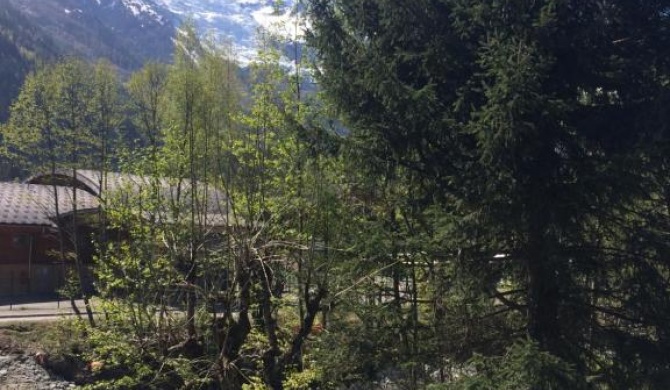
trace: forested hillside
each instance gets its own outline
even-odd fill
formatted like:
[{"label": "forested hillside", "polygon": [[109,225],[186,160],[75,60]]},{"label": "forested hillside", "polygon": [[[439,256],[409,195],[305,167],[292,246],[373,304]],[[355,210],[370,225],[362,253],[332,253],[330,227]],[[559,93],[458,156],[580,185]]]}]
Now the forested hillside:
[{"label": "forested hillside", "polygon": [[91,60],[106,58],[121,69],[127,71],[137,69],[150,60],[168,62],[172,53],[172,40],[175,34],[175,27],[172,22],[172,16],[166,13],[141,13],[130,8],[122,1],[99,0],[53,0],[49,1],[31,0],[6,0],[13,7],[40,29],[42,35],[50,38],[62,55],[72,55]]},{"label": "forested hillside", "polygon": [[122,5],[109,1],[98,2],[83,0],[0,0],[0,94],[0,118],[5,119],[10,103],[16,96],[26,74],[42,63],[48,63],[59,57],[75,56],[92,61],[105,57],[122,71],[127,73],[140,67],[148,60],[168,62],[172,54],[172,39],[176,30],[169,15],[157,15],[162,19],[140,18]]},{"label": "forested hillside", "polygon": [[9,0],[0,0],[0,121],[5,119],[12,99],[16,96],[25,76],[29,70],[33,68],[38,59],[46,61],[55,57],[57,52],[53,42],[36,26],[10,5]]}]

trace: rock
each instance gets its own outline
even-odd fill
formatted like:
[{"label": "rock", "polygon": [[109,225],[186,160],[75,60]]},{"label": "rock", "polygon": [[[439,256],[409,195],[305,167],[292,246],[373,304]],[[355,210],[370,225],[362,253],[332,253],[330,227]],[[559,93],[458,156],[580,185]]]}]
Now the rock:
[{"label": "rock", "polygon": [[0,389],[14,389],[57,390],[75,388],[74,384],[52,377],[46,369],[39,365],[35,356],[15,354],[17,355],[0,355]]}]

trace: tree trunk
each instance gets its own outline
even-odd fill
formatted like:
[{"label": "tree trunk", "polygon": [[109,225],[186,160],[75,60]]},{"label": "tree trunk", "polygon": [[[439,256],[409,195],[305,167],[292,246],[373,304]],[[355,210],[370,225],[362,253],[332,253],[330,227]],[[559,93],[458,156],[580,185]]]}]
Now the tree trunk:
[{"label": "tree trunk", "polygon": [[543,230],[538,229],[530,234],[529,250],[527,255],[528,285],[528,320],[527,329],[530,337],[538,343],[542,349],[559,356],[560,336],[558,317],[559,307],[559,289],[557,277],[557,269],[544,245]]},{"label": "tree trunk", "polygon": [[[239,351],[246,341],[247,337],[251,331],[251,324],[249,310],[251,299],[251,275],[249,267],[249,252],[247,247],[235,262],[235,283],[239,289],[239,315],[238,320],[234,322],[229,326],[224,319],[220,333],[220,361],[222,376],[223,388],[241,388],[242,384],[245,380],[239,369],[236,365],[239,357]],[[226,315],[232,315],[233,308],[229,306]]]},{"label": "tree trunk", "polygon": [[316,317],[321,308],[321,303],[327,294],[327,290],[319,285],[315,296],[311,300],[306,293],[306,316],[302,319],[302,323],[297,335],[294,336],[290,349],[284,354],[283,360],[285,366],[295,365],[300,370],[302,370],[302,348],[304,343],[311,331]]}]

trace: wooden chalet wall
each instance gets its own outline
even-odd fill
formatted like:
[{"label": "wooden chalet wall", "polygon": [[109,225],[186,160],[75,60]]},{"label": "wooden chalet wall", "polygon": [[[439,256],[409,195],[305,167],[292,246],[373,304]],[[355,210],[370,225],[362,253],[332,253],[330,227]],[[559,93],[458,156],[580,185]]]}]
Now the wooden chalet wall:
[{"label": "wooden chalet wall", "polygon": [[55,231],[47,227],[33,226],[14,226],[0,225],[0,295],[12,295],[33,293],[38,294],[55,293],[63,284],[66,265],[59,261],[56,255],[60,249]]}]

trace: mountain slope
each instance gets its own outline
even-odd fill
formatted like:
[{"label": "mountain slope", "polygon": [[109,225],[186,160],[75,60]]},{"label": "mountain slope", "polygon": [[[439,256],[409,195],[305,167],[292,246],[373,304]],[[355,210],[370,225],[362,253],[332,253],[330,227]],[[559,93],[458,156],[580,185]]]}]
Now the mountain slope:
[{"label": "mountain slope", "polygon": [[[140,67],[148,61],[170,62],[173,49],[173,40],[177,25],[191,18],[202,35],[230,42],[234,54],[243,66],[256,57],[257,35],[258,30],[276,29],[271,25],[290,20],[293,7],[293,0],[284,1],[282,6],[277,6],[273,0],[0,0],[0,120],[5,118],[9,102],[16,95],[26,73],[33,68],[36,60],[45,61],[61,56],[71,55],[93,60],[105,57],[126,74]],[[293,27],[288,27],[285,32],[291,34]]]},{"label": "mountain slope", "polygon": [[123,72],[127,73],[140,67],[149,60],[168,62],[172,58],[174,30],[173,15],[148,0],[0,0],[0,121],[5,119],[12,99],[17,95],[26,75],[39,62],[48,62],[60,56],[75,56],[93,60],[106,57]]},{"label": "mountain slope", "polygon": [[148,60],[169,61],[172,51],[172,39],[175,31],[171,15],[147,0],[7,0],[11,5],[28,19],[40,27],[45,35],[51,37],[57,47],[58,53],[81,56],[88,59],[107,58],[123,70],[131,70],[139,67]]},{"label": "mountain slope", "polygon": [[0,0],[0,120],[6,119],[8,108],[13,97],[17,95],[26,73],[33,68],[37,59],[48,60],[55,57],[57,53],[54,49],[54,42],[33,23],[10,5],[8,0]]}]

